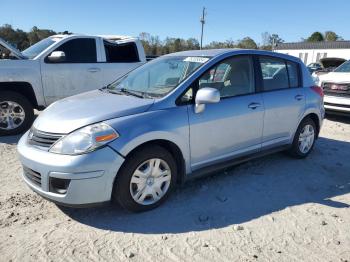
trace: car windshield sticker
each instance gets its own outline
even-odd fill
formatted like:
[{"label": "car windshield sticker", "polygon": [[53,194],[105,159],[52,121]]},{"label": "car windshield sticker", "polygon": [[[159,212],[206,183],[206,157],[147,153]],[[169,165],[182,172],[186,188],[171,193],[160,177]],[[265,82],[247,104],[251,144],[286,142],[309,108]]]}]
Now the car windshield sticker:
[{"label": "car windshield sticker", "polygon": [[200,63],[204,63],[208,61],[210,59],[206,57],[187,57],[187,58],[183,60],[186,62],[191,62]]}]

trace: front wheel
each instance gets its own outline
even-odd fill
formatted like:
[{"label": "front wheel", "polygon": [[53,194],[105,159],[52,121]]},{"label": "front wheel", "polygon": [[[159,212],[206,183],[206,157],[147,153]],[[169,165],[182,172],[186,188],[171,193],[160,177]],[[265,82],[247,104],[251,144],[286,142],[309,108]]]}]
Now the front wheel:
[{"label": "front wheel", "polygon": [[293,156],[297,158],[305,158],[311,151],[314,145],[316,138],[316,126],[313,120],[309,118],[305,118],[300,124],[296,132],[293,142],[292,147],[289,152]]},{"label": "front wheel", "polygon": [[33,121],[34,117],[34,113],[33,108],[30,102],[22,95],[18,93],[14,92],[6,91],[2,91],[0,94],[0,135],[15,135],[23,132],[29,129]]},{"label": "front wheel", "polygon": [[148,211],[160,205],[169,195],[176,183],[177,170],[176,163],[172,155],[165,149],[159,146],[150,146],[137,151],[128,157],[118,174],[116,181],[113,195],[113,199],[118,201],[121,206],[131,211],[136,212]]}]

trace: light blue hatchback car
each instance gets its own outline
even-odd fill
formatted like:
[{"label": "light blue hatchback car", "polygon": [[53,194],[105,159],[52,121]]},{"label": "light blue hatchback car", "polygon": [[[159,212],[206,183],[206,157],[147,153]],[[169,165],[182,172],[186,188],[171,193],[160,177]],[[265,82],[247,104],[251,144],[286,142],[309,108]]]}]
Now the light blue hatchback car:
[{"label": "light blue hatchback car", "polygon": [[156,207],[165,200],[176,185],[190,178],[209,173],[252,158],[287,149],[293,157],[304,158],[311,152],[319,133],[324,115],[322,88],[316,87],[305,65],[295,57],[270,52],[253,50],[225,49],[178,52],[158,58],[138,68],[104,88],[64,99],[53,104],[40,114],[29,131],[19,141],[18,150],[23,169],[23,177],[28,186],[42,196],[61,205],[82,206],[117,200],[124,208],[134,211],[145,211]]}]

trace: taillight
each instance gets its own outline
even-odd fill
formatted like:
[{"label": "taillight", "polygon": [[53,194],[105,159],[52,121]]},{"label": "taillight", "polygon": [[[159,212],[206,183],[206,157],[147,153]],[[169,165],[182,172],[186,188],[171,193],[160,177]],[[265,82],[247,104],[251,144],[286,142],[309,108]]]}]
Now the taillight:
[{"label": "taillight", "polygon": [[310,88],[322,97],[324,97],[324,93],[322,88],[319,86],[313,86]]}]

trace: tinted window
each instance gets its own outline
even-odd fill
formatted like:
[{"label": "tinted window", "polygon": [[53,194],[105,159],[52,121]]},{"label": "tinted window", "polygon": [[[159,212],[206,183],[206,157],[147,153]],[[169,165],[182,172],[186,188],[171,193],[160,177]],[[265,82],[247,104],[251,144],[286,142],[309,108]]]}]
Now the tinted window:
[{"label": "tinted window", "polygon": [[84,38],[82,39],[73,39],[63,44],[54,51],[63,51],[65,54],[65,60],[63,63],[97,63],[96,46],[95,39]]},{"label": "tinted window", "polygon": [[105,50],[106,54],[106,61],[111,63],[126,62],[139,62],[139,60],[138,51],[136,46],[135,43],[125,43],[119,44],[108,42],[109,41],[104,41]]},{"label": "tinted window", "polygon": [[260,62],[262,73],[264,90],[267,91],[280,89],[289,88],[288,75],[285,61],[281,59],[269,57],[260,57]]},{"label": "tinted window", "polygon": [[295,88],[293,87],[298,87],[300,86],[299,81],[299,76],[298,65],[296,63],[290,62],[288,60],[287,64],[289,79],[290,87]]},{"label": "tinted window", "polygon": [[218,64],[213,68],[207,71],[199,80],[199,88],[208,87],[216,88],[220,91],[221,97],[230,97],[234,96],[247,94],[254,93],[255,89],[254,84],[254,70],[252,58],[248,56],[240,56],[238,57],[230,58]]}]

